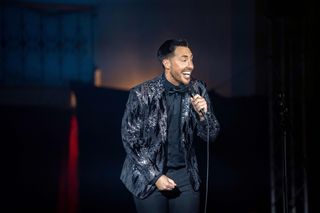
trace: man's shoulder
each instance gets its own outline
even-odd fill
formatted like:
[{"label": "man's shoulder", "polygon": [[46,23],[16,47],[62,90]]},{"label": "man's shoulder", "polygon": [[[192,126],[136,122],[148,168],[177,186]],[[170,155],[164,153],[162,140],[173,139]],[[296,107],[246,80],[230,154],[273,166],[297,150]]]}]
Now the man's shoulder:
[{"label": "man's shoulder", "polygon": [[207,86],[205,82],[201,80],[197,79],[192,79],[191,84],[192,87],[199,87],[205,89]]},{"label": "man's shoulder", "polygon": [[131,88],[132,91],[138,91],[136,92],[147,91],[152,91],[160,88],[163,87],[162,78],[162,76],[160,75],[158,76],[157,76],[152,79],[147,80]]}]

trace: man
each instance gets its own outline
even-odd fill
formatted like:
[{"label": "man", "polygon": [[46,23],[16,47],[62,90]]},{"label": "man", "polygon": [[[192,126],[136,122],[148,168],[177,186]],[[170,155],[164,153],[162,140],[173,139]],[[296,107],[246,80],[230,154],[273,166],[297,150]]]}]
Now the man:
[{"label": "man", "polygon": [[200,181],[197,162],[194,149],[192,145],[195,131],[204,141],[207,137],[207,127],[209,127],[209,135],[212,142],[219,132],[219,123],[214,115],[205,85],[200,81],[191,79],[191,75],[194,67],[192,53],[188,45],[187,41],[178,39],[166,40],[160,47],[157,55],[164,69],[164,73],[131,89],[122,122],[122,139],[127,156],[125,160],[120,178],[127,188],[133,195],[136,208],[139,213],[151,212],[156,213],[171,213],[175,212],[194,213],[199,212],[199,193]]}]

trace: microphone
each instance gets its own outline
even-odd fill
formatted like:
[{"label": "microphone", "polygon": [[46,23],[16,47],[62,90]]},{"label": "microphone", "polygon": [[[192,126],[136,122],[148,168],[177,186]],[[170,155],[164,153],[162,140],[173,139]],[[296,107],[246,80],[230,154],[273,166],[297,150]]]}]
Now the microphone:
[{"label": "microphone", "polygon": [[[196,94],[194,90],[190,87],[189,88],[189,94],[190,94],[193,99]],[[204,108],[200,109],[199,111],[204,118],[206,119],[206,113],[204,112]]]}]

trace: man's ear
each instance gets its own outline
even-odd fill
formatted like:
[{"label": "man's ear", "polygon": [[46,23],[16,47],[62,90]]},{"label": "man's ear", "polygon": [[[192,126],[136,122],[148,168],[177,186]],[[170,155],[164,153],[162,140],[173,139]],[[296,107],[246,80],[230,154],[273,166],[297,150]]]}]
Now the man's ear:
[{"label": "man's ear", "polygon": [[162,63],[165,68],[168,69],[170,68],[170,61],[166,58],[162,60]]}]

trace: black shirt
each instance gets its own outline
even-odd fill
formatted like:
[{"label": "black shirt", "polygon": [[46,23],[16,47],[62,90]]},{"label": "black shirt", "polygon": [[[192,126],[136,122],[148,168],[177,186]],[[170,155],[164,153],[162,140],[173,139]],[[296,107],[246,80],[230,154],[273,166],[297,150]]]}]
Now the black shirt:
[{"label": "black shirt", "polygon": [[[174,85],[166,79],[165,75],[163,74],[164,85],[165,89],[165,96],[167,111],[167,127],[168,135],[167,133],[166,154],[167,158],[166,165],[166,169],[171,168],[179,168],[185,166],[185,155],[184,151],[181,146],[181,105],[182,97],[188,90],[187,86],[182,84],[178,86]],[[162,174],[160,174],[154,178],[151,183],[154,184]]]},{"label": "black shirt", "polygon": [[166,79],[165,75],[163,75],[164,81],[165,92],[165,96],[167,111],[167,142],[166,151],[167,149],[167,159],[166,166],[170,168],[170,167],[175,168],[185,166],[185,160],[184,151],[181,146],[181,102],[182,98],[187,91],[187,86],[180,84],[179,86],[175,86]]}]

